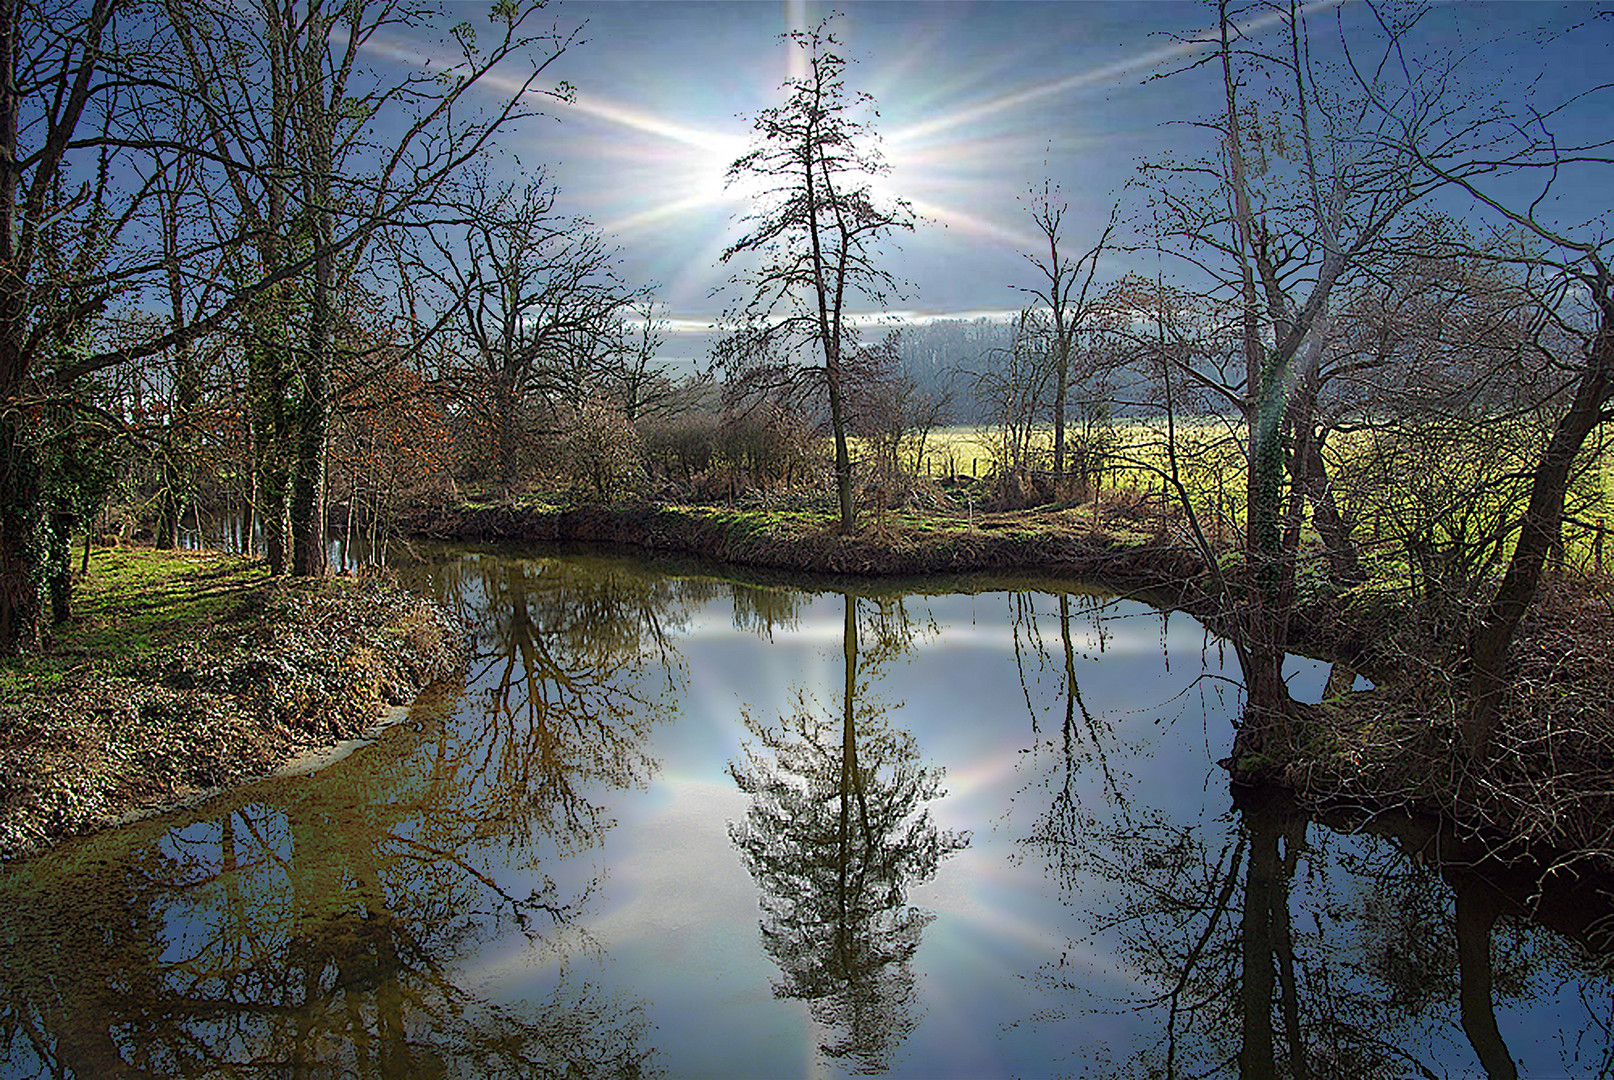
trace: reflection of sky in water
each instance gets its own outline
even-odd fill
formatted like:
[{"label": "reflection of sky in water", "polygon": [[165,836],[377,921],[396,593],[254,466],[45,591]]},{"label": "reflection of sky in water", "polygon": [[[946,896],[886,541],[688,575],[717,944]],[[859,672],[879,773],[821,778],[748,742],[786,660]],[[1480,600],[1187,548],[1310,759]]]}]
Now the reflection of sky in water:
[{"label": "reflection of sky in water", "polygon": [[[676,641],[687,683],[675,724],[655,728],[650,753],[662,766],[646,792],[598,791],[613,820],[605,897],[581,932],[609,958],[599,973],[648,1003],[657,1050],[673,1076],[755,1075],[761,1061],[772,1076],[812,1072],[817,1034],[803,1004],[773,1000],[768,989],[779,973],[759,944],[757,890],[727,834],[727,824],[746,815],[747,801],[725,770],[742,752],[743,712],[764,720],[790,708],[800,690],[831,711],[839,707],[844,600],[829,593],[814,597],[791,624],[773,626],[770,639],[736,628],[723,600],[694,612]],[[936,879],[911,891],[910,902],[936,913],[914,961],[924,1016],[896,1054],[894,1073],[915,1076],[1034,1075],[1071,1051],[1070,1033],[1031,1022],[1049,1003],[1027,975],[1060,953],[1118,1000],[1133,993],[1132,983],[1100,945],[1071,944],[1070,911],[1017,841],[1026,829],[1016,810],[1060,721],[1064,673],[1054,597],[1035,596],[1036,622],[1019,630],[1028,687],[1022,688],[1007,594],[908,597],[908,613],[921,630],[909,650],[882,664],[862,663],[872,698],[890,706],[889,721],[915,736],[923,759],[945,768],[948,795],[930,808],[940,827],[972,832],[971,847],[943,861]],[[1198,677],[1220,668],[1198,625],[1180,615],[1169,622],[1163,644],[1159,614],[1140,604],[1095,619],[1076,609],[1071,628],[1083,696],[1093,714],[1114,718],[1113,741],[1127,771],[1145,770],[1176,816],[1190,819],[1226,808],[1225,782],[1211,767],[1206,745],[1229,736],[1225,714],[1203,719]],[[520,992],[520,968],[495,961],[500,996]],[[1103,805],[1102,777],[1082,775],[1082,801]],[[1127,744],[1156,746],[1141,760]],[[1163,727],[1191,737],[1158,739]],[[540,972],[558,961],[540,954]],[[1169,671],[1162,645],[1177,659]]]},{"label": "reflection of sky in water", "polygon": [[[1042,856],[1021,843],[1046,803],[1048,776],[1059,768],[1065,670],[1056,596],[1034,594],[1035,626],[1019,628],[1019,663],[1009,593],[906,598],[915,625],[935,624],[892,662],[861,669],[895,726],[914,733],[924,759],[945,768],[947,796],[930,808],[940,827],[972,832],[971,847],[944,860],[934,881],[911,889],[909,902],[936,913],[914,960],[923,1017],[895,1056],[893,1076],[1036,1076],[1078,1072],[1107,1051],[1124,1061],[1127,1045],[1146,1045],[1158,1037],[1158,1017],[1133,1006],[1158,992],[1087,916],[1119,900],[1120,884],[1089,878],[1071,903],[1059,893]],[[793,624],[773,626],[770,640],[735,627],[722,600],[695,612],[675,644],[687,666],[687,693],[676,724],[655,729],[652,752],[663,768],[647,792],[600,793],[618,824],[611,845],[609,899],[587,930],[611,958],[605,972],[647,1003],[658,1049],[673,1076],[810,1075],[837,1070],[813,1051],[821,1037],[801,1003],[769,1000],[766,988],[779,974],[759,945],[757,892],[726,832],[726,824],[745,815],[746,801],[723,770],[741,754],[742,712],[766,719],[788,709],[801,688],[832,712],[840,703],[843,599],[831,593],[814,597]],[[1094,614],[1078,597],[1072,603],[1071,636],[1082,699],[1102,728],[1110,777],[1128,795],[1176,826],[1201,829],[1212,852],[1233,830],[1226,776],[1213,762],[1231,743],[1238,666],[1194,620],[1123,601]],[[1112,815],[1102,770],[1090,760],[1073,777],[1079,807],[1099,820]],[[1424,1035],[1458,1076],[1474,1061],[1454,1022],[1427,1025]],[[1292,657],[1286,668],[1296,698],[1317,700],[1328,675],[1328,665]],[[1530,1021],[1508,1016],[1505,1002],[1498,1008],[1517,1057],[1535,1057]],[[1060,1000],[1035,977],[1057,958],[1061,978],[1082,988]],[[1293,885],[1295,910],[1328,910],[1308,888],[1304,868]],[[1321,836],[1312,825],[1310,842],[1348,853],[1368,842]],[[1559,1061],[1545,1045],[1541,1063]]]},{"label": "reflection of sky in water", "polygon": [[[915,1025],[892,1054],[892,1075],[984,1077],[1078,1074],[1108,1057],[1120,1063],[1159,1039],[1161,1013],[1134,1006],[1161,991],[1160,975],[1111,922],[1152,879],[1130,864],[1150,849],[1115,836],[1191,835],[1212,862],[1238,835],[1225,775],[1213,762],[1231,746],[1237,665],[1193,620],[1130,602],[1068,597],[1068,632],[1081,702],[1066,733],[1066,666],[1057,594],[992,592],[903,598],[913,638],[881,660],[872,631],[880,601],[860,599],[862,702],[879,705],[890,728],[913,735],[921,762],[944,769],[944,796],[929,807],[939,828],[971,833],[970,846],[942,860],[934,879],[911,886],[906,901],[934,914],[913,956]],[[571,846],[535,827],[524,859],[511,858],[503,832],[477,833],[490,802],[450,798],[447,823],[414,808],[446,747],[479,747],[499,685],[496,662],[450,703],[440,733],[426,712],[324,772],[243,792],[235,802],[240,888],[259,898],[253,932],[279,947],[299,934],[272,901],[288,889],[287,853],[313,847],[331,910],[340,913],[356,837],[407,869],[420,844],[452,841],[481,884],[465,888],[466,903],[489,905],[487,887],[518,897],[545,886],[577,912],[574,922],[541,922],[533,938],[480,909],[447,913],[484,931],[436,957],[460,990],[504,1007],[564,1000],[585,991],[631,1021],[642,1005],[652,1063],[674,1077],[833,1075],[847,1063],[824,1060],[816,1046],[831,1037],[801,1001],[773,997],[782,972],[761,942],[758,886],[728,830],[751,802],[725,770],[752,742],[743,720],[775,721],[805,693],[819,711],[839,715],[845,601],[838,593],[799,594],[770,629],[757,623],[758,593],[738,619],[728,585],[712,585],[667,618],[669,671],[651,647],[648,662],[595,673],[658,717],[640,750],[656,763],[638,786],[607,764],[579,792],[612,824]],[[220,817],[199,810],[191,820],[108,833],[73,851],[169,867],[158,906],[159,963],[179,969],[221,935]],[[1374,876],[1407,865],[1383,844],[1312,827],[1290,892],[1298,950],[1343,981],[1364,957],[1352,921]],[[1571,1033],[1588,1026],[1580,979],[1554,959],[1527,973],[1534,1005],[1503,995],[1497,1009],[1502,1032],[1529,1075],[1561,1070],[1564,1054],[1598,1057]],[[1475,1066],[1448,998],[1385,1034],[1454,1077]],[[1033,842],[1061,791],[1071,795],[1083,865],[1060,869],[1053,848]],[[1297,698],[1318,699],[1328,667],[1293,658],[1287,669]],[[469,611],[510,585],[467,574],[458,593]],[[399,910],[426,912],[436,900],[384,883]],[[534,605],[535,626],[565,618],[565,604]],[[1521,956],[1512,937],[1498,932],[1498,957]],[[509,737],[527,738],[518,713],[505,717]],[[1449,923],[1452,903],[1443,887],[1444,906],[1425,915]],[[453,773],[483,786],[491,772]],[[527,568],[543,579],[555,564]]]}]

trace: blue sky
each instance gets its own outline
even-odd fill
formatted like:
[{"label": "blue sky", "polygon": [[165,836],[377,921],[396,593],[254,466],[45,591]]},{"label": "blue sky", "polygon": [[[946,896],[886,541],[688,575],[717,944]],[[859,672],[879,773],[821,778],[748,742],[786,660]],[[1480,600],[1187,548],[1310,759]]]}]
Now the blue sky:
[{"label": "blue sky", "polygon": [[[1213,113],[1220,105],[1219,71],[1204,69],[1164,79],[1151,77],[1204,55],[1184,42],[1214,22],[1215,5],[1157,0],[881,0],[833,4],[849,57],[848,89],[873,94],[881,113],[875,124],[892,171],[886,183],[927,218],[886,259],[910,295],[895,307],[921,315],[966,315],[1015,309],[1036,273],[1021,254],[1036,242],[1023,199],[1030,187],[1051,179],[1070,203],[1066,243],[1085,250],[1118,199],[1125,217],[1143,203],[1138,191],[1126,189],[1141,160],[1192,150],[1204,134],[1185,122]],[[808,0],[611,0],[565,0],[545,14],[564,29],[582,26],[581,38],[551,70],[577,88],[575,104],[559,104],[503,147],[529,167],[542,164],[561,187],[563,208],[594,220],[622,249],[627,276],[654,285],[675,327],[706,327],[734,295],[713,292],[728,276],[717,261],[746,205],[744,193],[721,185],[726,164],[749,146],[749,116],[779,101],[792,49],[778,38],[785,29],[813,24],[833,7]],[[1544,101],[1603,80],[1614,19],[1587,21],[1608,3],[1437,3],[1418,28],[1425,56],[1468,55],[1462,77],[1499,83],[1472,92],[1509,99],[1535,83]],[[1359,0],[1320,0],[1306,6],[1322,50],[1331,35],[1373,15]],[[1590,211],[1577,205],[1566,219],[1578,223],[1608,208],[1607,195],[1596,194]],[[1601,121],[1597,102],[1564,123]],[[1578,181],[1577,193],[1607,191],[1606,168],[1602,182]],[[479,1],[463,5],[468,19],[486,11]]]},{"label": "blue sky", "polygon": [[[892,172],[886,183],[927,218],[888,260],[912,296],[901,306],[927,313],[956,313],[1017,307],[1010,283],[1031,280],[1019,251],[1034,241],[1018,196],[1048,175],[1061,184],[1082,230],[1101,223],[1138,157],[1159,135],[1158,93],[1139,84],[1151,72],[1150,55],[1169,51],[1174,43],[1158,35],[1203,12],[1191,4],[883,2],[842,4],[841,36],[854,63],[847,72],[848,89],[872,93],[881,112],[876,124]],[[604,227],[624,249],[631,274],[658,282],[674,316],[708,322],[724,301],[708,295],[727,275],[716,264],[745,206],[744,192],[722,188],[724,167],[749,146],[749,116],[779,101],[791,51],[778,37],[788,27],[817,21],[829,5],[767,2],[664,3],[566,3],[555,9],[559,18],[586,19],[586,43],[562,65],[577,88],[577,106],[554,108],[558,122],[543,133],[546,155],[569,203]]]}]

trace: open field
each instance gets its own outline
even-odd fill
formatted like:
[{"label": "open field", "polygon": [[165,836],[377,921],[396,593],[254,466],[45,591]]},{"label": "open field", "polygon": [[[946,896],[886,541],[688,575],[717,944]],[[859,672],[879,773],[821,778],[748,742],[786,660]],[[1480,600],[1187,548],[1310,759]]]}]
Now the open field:
[{"label": "open field", "polygon": [[[1544,444],[1545,433],[1517,426],[1467,426],[1435,432],[1401,431],[1336,435],[1326,451],[1334,497],[1367,556],[1402,565],[1417,558],[1495,561],[1505,557],[1511,545],[1498,548],[1485,538],[1507,530],[1528,497],[1528,473]],[[1176,424],[1179,474],[1206,525],[1217,521],[1223,534],[1243,529],[1244,433],[1235,421],[1220,417],[1179,420]],[[1139,496],[1165,496],[1169,463],[1163,419],[1124,419],[1105,426],[1099,434],[1099,492],[1128,490]],[[1614,509],[1614,458],[1604,453],[1572,491],[1563,531],[1565,563],[1587,569],[1614,563],[1614,549],[1598,531]],[[928,437],[920,473],[933,479],[949,476],[989,477],[996,471],[1001,440],[996,430],[953,426]],[[1044,427],[1033,434],[1034,470],[1051,464],[1052,429]]]}]

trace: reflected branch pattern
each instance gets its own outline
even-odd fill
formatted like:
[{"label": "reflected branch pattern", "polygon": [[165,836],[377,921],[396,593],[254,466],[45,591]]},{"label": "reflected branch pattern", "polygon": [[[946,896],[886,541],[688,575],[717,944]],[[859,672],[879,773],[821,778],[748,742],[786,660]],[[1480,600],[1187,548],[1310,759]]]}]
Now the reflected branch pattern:
[{"label": "reflected branch pattern", "polygon": [[[1141,982],[1137,997],[1107,1006],[1159,1016],[1158,1032],[1116,1074],[1176,1077],[1220,1075],[1261,1078],[1450,1076],[1450,1061],[1466,1062],[1460,1071],[1505,1080],[1520,1075],[1498,1022],[1498,1008],[1566,983],[1614,991],[1607,960],[1613,943],[1596,929],[1609,910],[1608,897],[1587,888],[1574,917],[1545,910],[1565,906],[1541,874],[1475,861],[1460,842],[1428,833],[1426,825],[1381,814],[1371,825],[1401,847],[1371,847],[1372,856],[1332,853],[1335,834],[1274,793],[1236,787],[1227,831],[1220,841],[1163,823],[1119,823],[1094,829],[1077,844],[1090,879],[1111,881],[1118,904],[1090,912],[1093,924],[1119,934],[1126,963]],[[1043,983],[1080,996],[1084,989],[1057,964],[1044,968]],[[1566,1062],[1609,1058],[1606,1030],[1600,1046],[1566,1047]],[[1355,821],[1332,824],[1356,831]]]},{"label": "reflected branch pattern", "polygon": [[[967,845],[969,837],[937,829],[924,804],[942,795],[940,770],[922,764],[914,737],[891,726],[884,710],[859,701],[868,695],[859,673],[857,598],[846,596],[843,648],[845,679],[840,716],[831,715],[804,692],[797,694],[796,707],[772,726],[749,719],[745,762],[730,763],[731,776],[752,801],[745,820],[730,824],[730,833],[761,893],[763,944],[782,972],[774,995],[809,1001],[814,1019],[833,1033],[821,1050],[861,1073],[883,1072],[917,1021],[912,958],[931,915],[906,903],[907,890],[934,877],[940,859]],[[876,632],[870,667],[900,652],[909,625],[900,612],[879,604],[871,620]]]},{"label": "reflected branch pattern", "polygon": [[[1062,592],[1057,595],[1057,648],[1051,648],[1036,605],[1049,597],[1040,593],[1016,593],[1011,596],[1010,622],[1021,694],[1030,717],[1035,754],[1050,753],[1055,761],[1050,775],[1037,778],[1048,790],[1047,809],[1038,820],[1027,842],[1047,852],[1055,878],[1066,892],[1076,889],[1081,879],[1080,863],[1075,855],[1086,820],[1078,788],[1082,769],[1090,764],[1097,766],[1105,800],[1119,815],[1126,815],[1129,798],[1109,758],[1119,745],[1111,718],[1092,713],[1082,693],[1077,663],[1098,661],[1112,636],[1104,620],[1113,600],[1099,596],[1075,596]],[[1047,677],[1055,687],[1055,705],[1044,706],[1038,684]],[[1057,718],[1058,740],[1048,736],[1044,723]]]},{"label": "reflected branch pattern", "polygon": [[[607,824],[592,801],[596,793],[648,782],[647,733],[658,715],[640,672],[650,658],[675,664],[664,628],[680,609],[675,589],[650,587],[631,577],[566,572],[552,563],[470,559],[444,569],[440,584],[476,629],[473,677],[466,688],[440,688],[364,751],[321,770],[317,784],[291,778],[229,793],[209,804],[209,817],[168,828],[161,820],[93,839],[67,856],[19,867],[0,886],[0,1077],[296,1076],[313,1078],[642,1076],[655,1072],[642,1006],[579,978],[570,959],[599,889],[598,871],[566,860],[601,843]],[[501,1004],[463,982],[462,959],[506,938],[544,975],[527,999]]]}]

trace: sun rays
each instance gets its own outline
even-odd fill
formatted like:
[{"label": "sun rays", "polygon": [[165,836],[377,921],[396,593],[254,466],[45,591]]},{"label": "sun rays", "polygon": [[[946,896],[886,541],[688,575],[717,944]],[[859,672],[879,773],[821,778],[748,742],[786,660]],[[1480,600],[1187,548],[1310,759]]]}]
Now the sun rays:
[{"label": "sun rays", "polygon": [[[923,58],[923,43],[911,44],[883,65],[880,57],[864,57],[857,80],[880,89],[880,109],[899,120],[884,129],[882,146],[890,172],[876,184],[876,192],[906,198],[921,219],[921,232],[903,244],[948,251],[979,248],[981,242],[1009,251],[1025,250],[1039,241],[1016,198],[1050,153],[1062,155],[1107,149],[1100,137],[1085,132],[1081,112],[1072,107],[1063,125],[1049,131],[1024,123],[1028,110],[1060,103],[1062,98],[1136,80],[1211,48],[1204,35],[1190,34],[1106,63],[1014,85],[986,96],[970,92],[968,73],[937,74]],[[629,104],[585,88],[553,109],[561,115],[586,119],[601,126],[591,139],[596,160],[609,166],[604,189],[590,194],[611,212],[599,214],[598,225],[625,244],[675,247],[681,258],[662,260],[663,280],[675,305],[684,306],[708,290],[717,258],[734,237],[755,192],[726,183],[728,166],[752,144],[744,115],[767,107],[777,96],[777,84],[730,86],[727,118],[715,118],[721,107],[698,87],[675,87],[657,108]],[[811,16],[804,0],[785,0],[781,29],[805,29]],[[1268,13],[1238,28],[1246,36],[1257,34],[1279,17]],[[785,48],[771,78],[788,75],[799,50]],[[1334,6],[1343,0],[1318,0],[1308,12]]]},{"label": "sun rays", "polygon": [[[1100,55],[1082,5],[1060,6],[1032,36],[1020,30],[978,40],[980,26],[955,21],[950,9],[853,8],[844,26],[847,53],[858,60],[848,82],[871,90],[882,115],[876,126],[890,171],[874,183],[875,194],[906,199],[920,218],[918,231],[899,240],[898,275],[935,310],[993,305],[967,295],[973,277],[1015,279],[1018,256],[1041,242],[1020,199],[1046,177],[1060,183],[1073,203],[1103,201],[1125,178],[1127,146],[1156,130],[1148,120],[1125,130],[1125,90],[1160,72],[1192,63],[1216,47],[1208,30],[1158,34],[1145,46]],[[778,102],[780,81],[799,74],[800,49],[767,40],[772,32],[807,29],[828,7],[810,0],[782,0],[781,5],[746,9],[747,18],[713,27],[698,47],[688,45],[684,25],[657,21],[641,32],[666,38],[665,59],[625,69],[599,62],[628,21],[607,22],[598,41],[580,48],[564,75],[576,84],[575,94],[534,97],[535,108],[562,120],[527,144],[500,147],[523,163],[532,157],[548,163],[568,202],[630,255],[634,274],[657,285],[669,315],[711,322],[723,251],[736,240],[759,189],[727,182],[729,166],[753,144],[748,117]],[[1288,12],[1271,10],[1233,28],[1246,41],[1280,24]],[[372,45],[398,63],[428,64],[419,47]],[[488,87],[503,94],[524,85],[527,72],[494,72]],[[1315,0],[1300,9],[1306,16],[1339,7],[1348,0]],[[539,96],[558,92],[557,84],[533,88]]]}]

